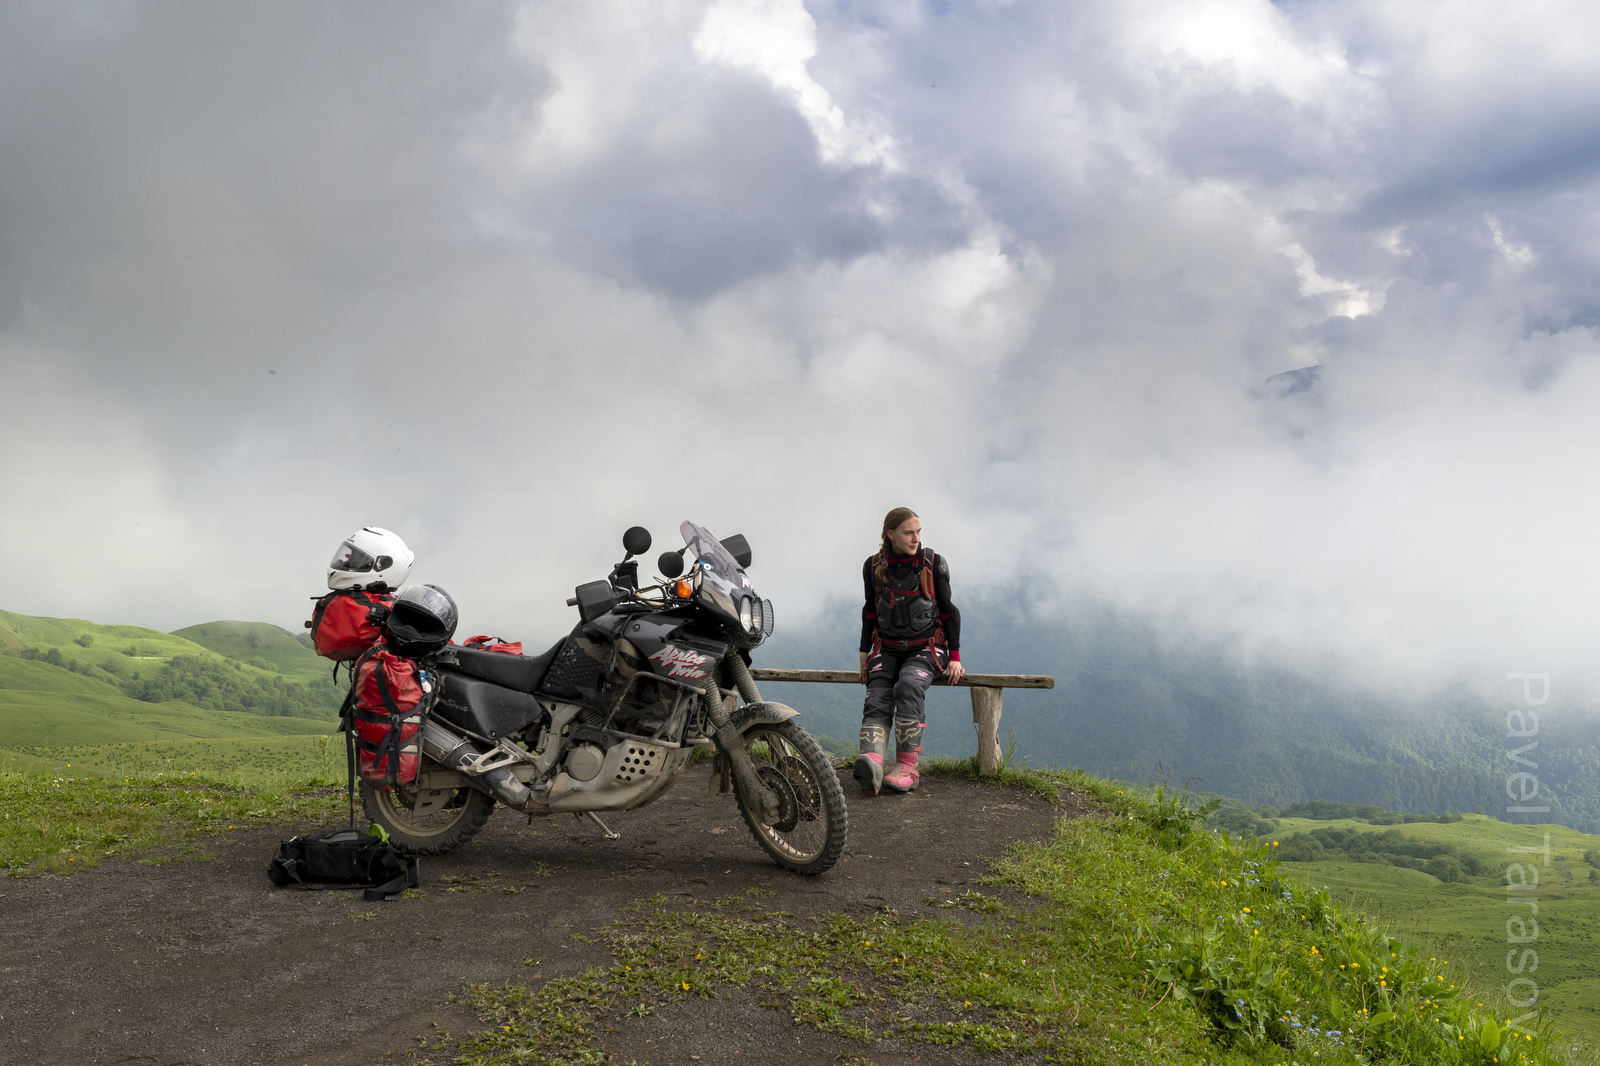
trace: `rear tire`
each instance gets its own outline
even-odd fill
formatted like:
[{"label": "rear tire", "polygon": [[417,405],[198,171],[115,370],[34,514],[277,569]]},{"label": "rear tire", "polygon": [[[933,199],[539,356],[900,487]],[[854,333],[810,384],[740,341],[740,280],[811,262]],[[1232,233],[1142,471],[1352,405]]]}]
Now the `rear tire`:
[{"label": "rear tire", "polygon": [[743,794],[737,795],[741,814],[759,845],[781,865],[800,874],[817,875],[831,868],[843,852],[848,832],[848,817],[844,794],[830,760],[810,734],[790,720],[777,724],[760,724],[744,733],[744,744],[758,775],[780,798],[780,814],[774,825],[766,825],[748,809]]},{"label": "rear tire", "polygon": [[361,781],[362,808],[370,821],[382,826],[395,846],[407,855],[442,855],[467,843],[480,831],[494,810],[495,799],[470,787],[420,792],[400,786],[385,790],[374,787],[370,782]]}]

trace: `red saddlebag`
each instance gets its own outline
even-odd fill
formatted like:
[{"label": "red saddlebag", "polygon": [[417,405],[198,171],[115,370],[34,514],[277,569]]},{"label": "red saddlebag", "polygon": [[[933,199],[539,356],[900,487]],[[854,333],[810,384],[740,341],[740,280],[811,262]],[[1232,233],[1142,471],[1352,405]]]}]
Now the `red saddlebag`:
[{"label": "red saddlebag", "polygon": [[331,592],[317,600],[311,620],[306,623],[318,655],[340,662],[356,658],[380,641],[383,633],[383,625],[394,598],[393,594],[369,590],[350,589]]},{"label": "red saddlebag", "polygon": [[502,638],[483,635],[478,635],[467,639],[463,646],[470,649],[521,655],[523,647],[522,641],[508,642]]},{"label": "red saddlebag", "polygon": [[351,724],[360,777],[384,788],[415,783],[419,759],[418,739],[423,717],[431,707],[436,691],[436,679],[430,679],[416,661],[393,654],[382,644],[365,652],[355,664],[351,696]]}]

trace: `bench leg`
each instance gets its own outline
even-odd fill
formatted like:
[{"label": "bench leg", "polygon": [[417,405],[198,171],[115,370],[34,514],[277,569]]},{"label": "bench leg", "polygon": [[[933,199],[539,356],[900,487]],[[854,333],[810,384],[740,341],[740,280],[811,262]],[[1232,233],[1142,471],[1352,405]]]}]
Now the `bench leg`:
[{"label": "bench leg", "polygon": [[1002,711],[1003,688],[971,687],[971,699],[978,740],[978,766],[980,774],[995,774],[999,768],[1001,760],[1001,751],[999,739],[999,723]]}]

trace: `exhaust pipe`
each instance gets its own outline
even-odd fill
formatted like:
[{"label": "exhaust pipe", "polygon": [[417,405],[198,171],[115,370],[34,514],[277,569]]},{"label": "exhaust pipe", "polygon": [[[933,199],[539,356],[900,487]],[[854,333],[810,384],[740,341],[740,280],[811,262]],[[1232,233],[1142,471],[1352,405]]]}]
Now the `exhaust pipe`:
[{"label": "exhaust pipe", "polygon": [[473,765],[483,754],[467,739],[449,730],[430,717],[423,725],[422,738],[424,751],[432,760],[447,768],[461,772],[473,778],[504,804],[516,810],[536,812],[547,808],[533,799],[532,791],[505,766],[479,771]]}]

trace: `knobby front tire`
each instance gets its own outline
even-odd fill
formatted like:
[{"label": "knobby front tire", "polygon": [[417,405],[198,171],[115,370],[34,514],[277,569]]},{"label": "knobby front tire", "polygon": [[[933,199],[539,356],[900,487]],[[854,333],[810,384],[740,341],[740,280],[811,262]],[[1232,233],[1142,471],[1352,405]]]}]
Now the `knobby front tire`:
[{"label": "knobby front tire", "polygon": [[747,808],[743,795],[738,796],[741,815],[758,843],[779,864],[800,874],[817,875],[831,868],[843,852],[848,830],[848,815],[843,791],[828,756],[808,733],[792,721],[754,726],[744,734],[745,747],[763,784],[780,795],[780,811],[777,821],[769,827]]}]

